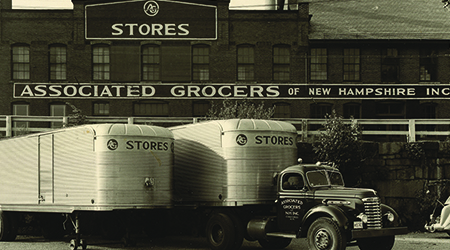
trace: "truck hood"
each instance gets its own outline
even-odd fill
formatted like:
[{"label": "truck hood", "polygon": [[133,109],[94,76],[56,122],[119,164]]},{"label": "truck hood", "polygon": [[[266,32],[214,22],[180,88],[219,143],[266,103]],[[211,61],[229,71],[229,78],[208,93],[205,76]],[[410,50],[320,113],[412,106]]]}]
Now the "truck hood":
[{"label": "truck hood", "polygon": [[319,198],[329,199],[352,198],[358,198],[360,199],[368,197],[373,197],[377,196],[377,195],[376,191],[372,189],[356,188],[341,187],[337,187],[333,186],[335,187],[327,187],[319,188],[314,191],[314,196],[316,199]]}]

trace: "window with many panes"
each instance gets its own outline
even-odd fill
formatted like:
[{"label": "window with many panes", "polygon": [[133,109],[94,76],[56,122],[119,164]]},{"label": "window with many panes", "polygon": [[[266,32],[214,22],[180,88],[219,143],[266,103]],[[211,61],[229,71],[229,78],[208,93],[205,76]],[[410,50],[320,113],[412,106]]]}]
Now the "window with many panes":
[{"label": "window with many panes", "polygon": [[208,81],[210,78],[210,62],[209,58],[210,54],[210,47],[207,45],[194,45],[192,49],[192,80],[195,81]]},{"label": "window with many panes", "polygon": [[328,103],[312,103],[310,107],[310,117],[313,118],[320,118],[322,119],[326,117],[326,115],[331,115],[332,109],[332,104]]},{"label": "window with many panes", "polygon": [[275,103],[274,105],[275,107],[273,117],[276,118],[291,118],[291,107],[289,103]]},{"label": "window with many panes", "polygon": [[[29,104],[25,103],[16,103],[12,105],[13,110],[12,114],[14,115],[27,116],[29,115]],[[29,122],[14,122],[13,125],[13,127],[20,130],[21,129],[25,129],[29,127]],[[17,135],[19,131],[15,131],[13,135]]]},{"label": "window with many panes", "polygon": [[110,106],[109,102],[95,102],[93,105],[93,115],[96,116],[108,116],[110,113]]},{"label": "window with many panes", "polygon": [[66,80],[67,78],[67,51],[66,46],[62,45],[54,45],[50,46],[49,56],[50,72],[50,80]]},{"label": "window with many panes", "polygon": [[202,117],[206,116],[208,112],[211,107],[211,106],[210,102],[206,101],[196,101],[194,102],[193,103],[193,116],[196,117]]},{"label": "window with many panes", "polygon": [[157,45],[146,45],[142,47],[142,80],[147,81],[157,81],[161,80],[160,75],[160,47]]},{"label": "window with many panes", "polygon": [[285,45],[278,45],[273,47],[273,80],[276,81],[289,81],[290,79],[290,47]]},{"label": "window with many panes", "polygon": [[437,79],[437,62],[438,58],[436,52],[432,50],[421,49],[420,54],[420,67],[419,71],[420,77],[420,81],[436,81]]},{"label": "window with many panes", "polygon": [[361,108],[361,104],[359,103],[348,103],[344,104],[344,118],[352,118],[357,119],[361,118],[360,110]]},{"label": "window with many panes", "polygon": [[311,50],[310,67],[310,79],[313,80],[327,80],[327,49],[325,48],[312,48]]},{"label": "window with many panes", "polygon": [[15,80],[29,80],[30,78],[30,49],[28,45],[14,45],[12,48],[12,78]]},{"label": "window with many panes", "polygon": [[348,49],[344,49],[343,54],[344,52],[343,69],[343,80],[346,81],[356,81],[360,80],[360,50],[355,48],[350,48]]},{"label": "window with many panes", "polygon": [[250,81],[255,79],[254,74],[255,60],[254,47],[250,45],[240,45],[237,49],[237,71],[238,81]]},{"label": "window with many panes", "polygon": [[[50,115],[53,116],[66,116],[66,105],[64,104],[51,104],[50,107]],[[60,122],[52,122],[51,124],[51,128],[60,128],[63,126],[63,122],[62,121]]]},{"label": "window with many panes", "polygon": [[164,102],[154,101],[151,101],[147,102],[138,102],[134,103],[133,110],[133,114],[136,116],[168,116],[169,114],[169,107],[168,103]]},{"label": "window with many panes", "polygon": [[92,56],[93,78],[93,80],[110,80],[110,47],[107,45],[96,45],[93,47]]},{"label": "window with many panes", "polygon": [[388,48],[382,50],[382,60],[381,71],[382,73],[381,78],[382,82],[397,82],[398,80],[399,68],[399,63],[398,52],[396,48]]}]

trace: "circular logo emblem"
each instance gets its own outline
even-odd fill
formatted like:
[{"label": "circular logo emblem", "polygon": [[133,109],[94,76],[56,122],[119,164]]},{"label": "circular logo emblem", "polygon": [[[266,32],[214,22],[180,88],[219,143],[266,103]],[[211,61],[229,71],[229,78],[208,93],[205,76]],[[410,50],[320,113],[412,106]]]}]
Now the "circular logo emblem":
[{"label": "circular logo emblem", "polygon": [[149,15],[147,16],[152,16],[152,17],[157,15],[159,11],[159,5],[154,1],[147,1],[144,5],[143,9],[144,9],[145,14]]},{"label": "circular logo emblem", "polygon": [[242,146],[246,144],[248,140],[246,136],[247,135],[241,134],[239,134],[236,138],[236,140],[237,144]]},{"label": "circular logo emblem", "polygon": [[110,139],[107,143],[107,148],[110,150],[116,150],[118,147],[118,142],[114,139]]}]

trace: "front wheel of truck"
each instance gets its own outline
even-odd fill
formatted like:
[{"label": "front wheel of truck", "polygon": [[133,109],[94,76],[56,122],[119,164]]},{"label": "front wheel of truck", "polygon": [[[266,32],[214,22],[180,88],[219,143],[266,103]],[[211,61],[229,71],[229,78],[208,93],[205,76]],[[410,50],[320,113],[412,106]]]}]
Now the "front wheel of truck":
[{"label": "front wheel of truck", "polygon": [[345,250],[346,246],[346,237],[343,231],[331,218],[319,218],[312,223],[309,229],[307,234],[307,238],[309,249],[314,250]]},{"label": "front wheel of truck", "polygon": [[357,242],[358,245],[361,250],[390,250],[393,248],[395,241],[395,236],[393,235],[391,236],[387,236],[370,238],[366,238],[358,239]]}]

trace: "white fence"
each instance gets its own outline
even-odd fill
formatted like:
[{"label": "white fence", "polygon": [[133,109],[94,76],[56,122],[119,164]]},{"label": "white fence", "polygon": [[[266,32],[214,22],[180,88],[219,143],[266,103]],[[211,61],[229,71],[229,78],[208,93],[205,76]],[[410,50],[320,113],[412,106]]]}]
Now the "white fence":
[{"label": "white fence", "polygon": [[[353,121],[357,123],[362,127],[362,136],[369,138],[387,138],[392,141],[398,140],[412,142],[419,140],[446,140],[450,135],[450,119],[358,119]],[[18,134],[48,131],[69,124],[72,118],[59,116],[20,116],[4,115],[0,117],[0,132],[7,137]],[[99,117],[87,116],[86,118],[88,123],[118,123],[141,124],[148,124],[164,126],[170,126],[200,122],[205,118],[185,117]],[[321,133],[322,126],[325,122],[325,119],[312,119],[292,118],[290,119],[277,119],[292,123],[298,130],[300,140],[305,141]],[[344,120],[347,124],[352,120]]]}]

